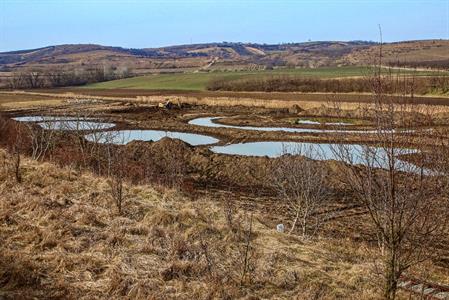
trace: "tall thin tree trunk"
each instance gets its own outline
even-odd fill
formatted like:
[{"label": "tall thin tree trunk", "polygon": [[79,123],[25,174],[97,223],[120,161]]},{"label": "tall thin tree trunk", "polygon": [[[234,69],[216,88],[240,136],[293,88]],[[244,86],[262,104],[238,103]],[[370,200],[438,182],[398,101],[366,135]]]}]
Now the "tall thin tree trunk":
[{"label": "tall thin tree trunk", "polygon": [[299,218],[299,216],[300,210],[298,209],[296,213],[296,215],[290,230],[288,233],[289,234],[291,234],[294,230],[296,226],[297,222]]},{"label": "tall thin tree trunk", "polygon": [[17,147],[16,147],[14,155],[15,155],[14,166],[14,170],[15,178],[18,183],[20,183],[22,182],[22,178],[20,170],[21,160],[20,153]]},{"label": "tall thin tree trunk", "polygon": [[385,285],[384,298],[387,300],[394,300],[396,296],[397,287],[398,281],[396,269],[397,260],[396,257],[396,251],[394,247],[393,247],[389,249],[389,254],[386,263],[387,267],[386,274],[386,280]]}]

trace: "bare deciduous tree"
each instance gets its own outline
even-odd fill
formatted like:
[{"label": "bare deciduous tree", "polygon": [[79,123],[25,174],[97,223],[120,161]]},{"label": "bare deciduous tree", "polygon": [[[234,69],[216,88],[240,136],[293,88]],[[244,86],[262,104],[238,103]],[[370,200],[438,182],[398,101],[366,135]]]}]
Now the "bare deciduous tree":
[{"label": "bare deciduous tree", "polygon": [[321,167],[315,162],[309,158],[303,157],[303,155],[311,157],[312,153],[311,149],[305,149],[297,148],[292,151],[293,155],[287,153],[287,149],[284,149],[284,154],[278,160],[270,178],[273,186],[278,193],[279,197],[282,201],[292,224],[289,233],[292,233],[299,226],[302,238],[313,235],[319,227],[324,217],[319,215],[320,210],[325,204],[326,200],[325,177],[325,173]]},{"label": "bare deciduous tree", "polygon": [[21,140],[20,133],[19,133],[14,146],[13,153],[14,157],[13,166],[13,170],[15,178],[18,183],[21,183],[22,181],[22,177],[20,167],[21,167],[21,163],[20,150]]},{"label": "bare deciduous tree", "polygon": [[186,171],[186,167],[182,156],[182,152],[177,148],[173,148],[172,150],[163,154],[163,159],[162,163],[164,164],[164,170],[165,184],[173,188],[179,188],[184,179]]},{"label": "bare deciduous tree", "polygon": [[245,241],[243,249],[241,249],[242,261],[242,270],[240,284],[243,285],[247,276],[250,271],[251,273],[252,264],[251,266],[251,261],[253,254],[253,247],[252,243],[253,225],[253,214],[252,212],[249,218],[249,227],[245,235]]},{"label": "bare deciduous tree", "polygon": [[11,140],[12,144],[8,146],[11,148],[9,149],[12,156],[12,160],[10,166],[11,171],[10,171],[13,175],[17,183],[22,183],[21,162],[21,156],[20,156],[24,146],[24,141],[23,137],[22,128],[20,124],[16,123],[12,131],[13,135]]},{"label": "bare deciduous tree", "polygon": [[[438,188],[440,177],[426,169],[422,161],[412,163],[405,161],[412,154],[416,154],[416,150],[410,150],[411,143],[417,145],[429,140],[432,132],[412,127],[416,126],[417,106],[413,104],[412,78],[404,78],[400,80],[392,74],[382,75],[380,66],[374,70],[371,80],[373,92],[372,108],[374,115],[374,127],[372,137],[376,142],[376,146],[363,146],[358,148],[347,145],[339,145],[334,148],[335,155],[348,164],[340,165],[344,182],[352,191],[361,205],[366,209],[379,246],[382,260],[382,274],[384,278],[384,299],[395,299],[400,277],[410,268],[432,257],[438,250],[438,246],[448,227],[449,203]],[[395,88],[395,93],[402,95],[394,98],[385,94],[383,86],[387,83]]]},{"label": "bare deciduous tree", "polygon": [[115,146],[110,144],[106,144],[108,156],[108,167],[109,181],[108,181],[111,191],[111,195],[119,214],[122,214],[123,203],[125,198],[124,183],[125,179],[126,161],[123,150],[123,146]]},{"label": "bare deciduous tree", "polygon": [[114,143],[115,140],[120,137],[117,132],[105,130],[110,124],[104,117],[100,123],[94,116],[94,115],[86,111],[84,111],[71,114],[67,114],[61,117],[58,122],[58,129],[63,131],[70,132],[71,143],[75,145],[77,152],[77,162],[86,168],[91,167],[92,171],[98,174],[104,174],[109,175],[109,170],[110,166],[108,166],[109,159],[106,155],[104,145]]},{"label": "bare deciduous tree", "polygon": [[31,142],[31,147],[32,151],[31,156],[32,159],[39,160],[43,158],[51,149],[54,145],[56,132],[53,127],[52,123],[46,122],[45,117],[39,122],[41,128],[36,128],[36,124],[32,123],[24,123],[27,129],[26,133],[29,138]]},{"label": "bare deciduous tree", "polygon": [[8,84],[7,84],[10,89],[16,89],[23,88],[25,84],[25,82],[24,77],[22,73],[19,73],[15,72],[17,73],[12,73],[8,79]]}]

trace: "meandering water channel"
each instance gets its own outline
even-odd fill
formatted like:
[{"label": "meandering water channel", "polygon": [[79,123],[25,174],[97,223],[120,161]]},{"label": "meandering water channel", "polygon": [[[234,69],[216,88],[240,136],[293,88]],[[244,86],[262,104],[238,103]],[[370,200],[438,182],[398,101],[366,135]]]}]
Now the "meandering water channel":
[{"label": "meandering water channel", "polygon": [[[206,145],[211,145],[210,150],[216,153],[233,155],[278,157],[285,154],[302,155],[318,160],[337,160],[360,164],[369,165],[379,168],[384,168],[388,166],[387,153],[383,148],[353,144],[317,143],[268,141],[260,142],[239,143],[223,145],[213,145],[218,143],[219,139],[207,135],[174,131],[152,130],[122,130],[102,131],[115,126],[115,123],[95,122],[90,119],[76,120],[70,117],[46,116],[29,116],[14,118],[15,120],[25,122],[37,122],[43,129],[60,130],[90,130],[95,132],[85,135],[86,139],[93,142],[103,143],[126,144],[132,141],[157,141],[165,137],[179,139],[193,146]],[[188,122],[192,125],[219,128],[233,128],[247,130],[270,131],[299,132],[362,132],[366,133],[376,131],[356,131],[300,128],[239,126],[219,124],[212,122],[220,117],[201,117]],[[417,168],[411,164],[397,159],[396,168],[406,171]],[[394,155],[400,155],[416,153],[415,149],[396,149]]]},{"label": "meandering water channel", "polygon": [[[370,133],[374,133],[377,131],[369,130],[350,130],[328,129],[304,128],[282,127],[266,127],[244,126],[230,125],[213,122],[223,118],[224,117],[201,117],[189,121],[188,124],[193,125],[205,127],[222,128],[227,128],[244,130],[257,131],[278,131],[296,133],[360,133],[365,134]],[[338,123],[332,123],[335,125]]]}]

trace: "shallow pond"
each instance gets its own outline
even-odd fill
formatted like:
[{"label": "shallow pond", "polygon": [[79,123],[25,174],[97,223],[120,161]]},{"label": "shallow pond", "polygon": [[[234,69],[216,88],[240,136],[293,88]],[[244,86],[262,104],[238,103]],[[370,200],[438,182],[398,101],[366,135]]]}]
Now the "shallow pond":
[{"label": "shallow pond", "polygon": [[[363,145],[341,144],[331,144],[321,143],[321,144],[294,142],[251,142],[249,143],[243,143],[231,144],[223,146],[212,146],[210,150],[216,153],[249,156],[259,156],[278,157],[284,154],[302,155],[317,160],[337,160],[355,164],[370,165],[377,168],[384,168],[388,166],[387,155],[385,149]],[[401,170],[409,171],[418,167],[400,160],[396,160],[396,167]],[[398,149],[394,151],[396,156],[407,154],[416,153],[417,151],[413,149]]]},{"label": "shallow pond", "polygon": [[336,132],[343,133],[375,133],[375,131],[369,130],[371,131],[363,130],[346,130],[324,129],[302,128],[278,127],[263,127],[245,126],[229,125],[216,123],[213,121],[223,118],[221,117],[203,117],[201,118],[197,118],[189,121],[188,124],[207,127],[224,128],[230,128],[246,130],[269,131],[281,131],[285,132],[308,133],[338,133]]},{"label": "shallow pond", "polygon": [[121,131],[100,132],[87,135],[85,139],[95,142],[103,143],[126,144],[132,141],[138,140],[143,141],[157,141],[165,137],[179,139],[193,146],[202,145],[213,144],[218,142],[219,140],[213,137],[205,135],[189,133],[169,131],[153,130],[119,130]]},{"label": "shallow pond", "polygon": [[68,130],[72,131],[85,130],[102,130],[111,128],[116,125],[113,123],[98,122],[86,121],[73,121],[67,120],[69,121],[49,121],[36,123],[41,127],[48,130]]},{"label": "shallow pond", "polygon": [[81,130],[102,130],[111,128],[115,126],[115,123],[99,122],[95,122],[93,118],[87,118],[83,117],[81,118],[66,116],[23,116],[21,117],[17,117],[12,119],[21,122],[36,122],[41,127],[48,130],[68,130],[72,131]]}]

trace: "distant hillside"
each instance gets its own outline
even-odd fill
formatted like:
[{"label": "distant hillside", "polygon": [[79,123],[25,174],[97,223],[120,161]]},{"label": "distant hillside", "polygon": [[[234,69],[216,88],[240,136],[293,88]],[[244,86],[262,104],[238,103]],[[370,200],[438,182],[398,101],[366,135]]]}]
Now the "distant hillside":
[{"label": "distant hillside", "polygon": [[[422,41],[410,41],[384,44],[382,47],[382,51],[384,63],[389,65],[428,68],[449,69],[449,40],[424,40]],[[379,45],[374,45],[374,46],[362,49],[355,49],[345,57],[350,63],[361,64],[365,64],[371,62],[372,58],[378,55],[380,49]]]},{"label": "distant hillside", "polygon": [[[378,44],[372,42],[358,41],[343,42],[335,41],[329,42],[318,42],[294,43],[272,45],[248,43],[214,43],[183,45],[157,48],[130,49],[89,44],[51,46],[37,49],[16,51],[0,53],[0,71],[7,72],[20,70],[24,68],[42,70],[55,69],[94,68],[106,66],[112,68],[127,68],[138,74],[156,72],[176,72],[188,70],[251,70],[275,67],[327,67],[347,65],[366,65],[372,63],[372,59],[377,55],[379,48]],[[385,59],[385,63],[403,66],[441,68],[449,68],[449,40],[429,40],[427,41],[412,41],[393,43],[383,45]]]}]

